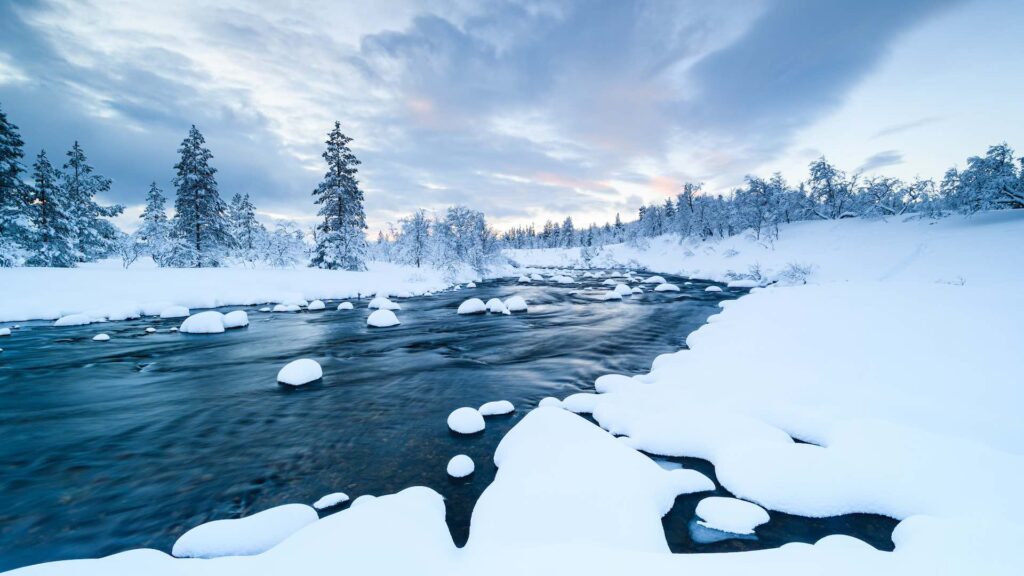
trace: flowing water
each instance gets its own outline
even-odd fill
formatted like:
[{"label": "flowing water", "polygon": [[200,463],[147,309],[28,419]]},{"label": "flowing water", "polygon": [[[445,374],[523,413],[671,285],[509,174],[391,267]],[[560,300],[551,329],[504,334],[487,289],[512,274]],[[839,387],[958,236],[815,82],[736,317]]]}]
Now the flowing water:
[{"label": "flowing water", "polygon": [[[427,485],[445,496],[452,535],[460,545],[466,540],[473,503],[494,477],[493,452],[502,435],[543,398],[591,390],[595,377],[612,372],[631,374],[646,372],[655,356],[684,347],[685,337],[718,310],[718,302],[746,291],[703,292],[708,283],[668,277],[682,292],[645,293],[619,302],[597,301],[599,279],[583,285],[517,284],[509,280],[482,282],[478,288],[400,300],[402,325],[384,330],[366,327],[366,301],[356,301],[356,310],[335,311],[336,300],[324,312],[260,313],[255,306],[224,308],[248,310],[251,326],[217,335],[192,335],[169,332],[180,320],[149,319],[54,329],[49,323],[26,323],[0,342],[0,512],[0,570],[56,559],[100,556],[142,546],[167,550],[186,529],[209,520],[247,515],[282,503],[311,502],[330,492],[343,491],[352,496],[392,493],[413,485]],[[517,409],[513,415],[488,418],[484,433],[463,438],[447,430],[446,417],[452,409],[500,399],[511,400]],[[529,314],[460,316],[454,311],[465,298],[505,297],[522,294],[530,304]],[[681,498],[666,520],[666,534],[675,551],[716,551],[721,544],[693,542],[685,528],[696,502]],[[324,368],[323,380],[297,389],[276,385],[275,374],[286,362],[303,357],[316,359]],[[462,452],[473,458],[477,471],[467,479],[454,481],[444,472],[448,459]],[[786,541],[785,528],[779,537],[729,544],[731,550],[773,546]],[[860,518],[839,519],[847,533],[859,533]],[[891,547],[891,525],[883,525],[878,547]],[[112,336],[108,343],[90,340],[99,331]]]}]

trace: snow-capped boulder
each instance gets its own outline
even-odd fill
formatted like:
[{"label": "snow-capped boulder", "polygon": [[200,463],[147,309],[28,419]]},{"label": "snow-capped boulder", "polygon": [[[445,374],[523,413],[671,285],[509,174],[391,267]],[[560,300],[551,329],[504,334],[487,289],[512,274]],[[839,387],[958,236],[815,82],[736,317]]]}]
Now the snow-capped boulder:
[{"label": "snow-capped boulder", "polygon": [[11,329],[7,327],[2,327],[4,328],[0,328],[0,337],[6,336],[10,336],[11,334]]},{"label": "snow-capped boulder", "polygon": [[491,298],[486,304],[488,312],[493,313],[498,313],[507,315],[511,313],[506,306],[500,299],[496,298]]},{"label": "snow-capped boulder", "polygon": [[247,313],[242,310],[235,310],[224,315],[223,320],[224,328],[229,329],[245,327],[249,325],[249,321]]},{"label": "snow-capped boulder", "polygon": [[679,287],[673,284],[667,282],[657,285],[654,289],[654,291],[659,292],[676,292],[681,291]]},{"label": "snow-capped boulder", "polygon": [[722,288],[718,286],[709,286],[705,288],[705,292],[722,292]]},{"label": "snow-capped boulder", "polygon": [[608,286],[612,286],[613,287],[619,284],[619,282],[618,281],[611,278],[610,278],[603,281],[602,285]]},{"label": "snow-capped boulder", "polygon": [[313,507],[318,510],[321,510],[329,508],[342,504],[350,499],[348,495],[342,492],[335,492],[322,497],[313,503]]},{"label": "snow-capped boulder", "polygon": [[644,292],[642,288],[638,286],[631,288],[632,295],[633,294],[641,294]]},{"label": "snow-capped boulder", "polygon": [[526,300],[520,296],[514,295],[505,300],[504,304],[510,312],[528,312],[528,306]]},{"label": "snow-capped boulder", "polygon": [[307,310],[312,311],[320,311],[325,310],[326,306],[322,300],[317,299],[309,303]]},{"label": "snow-capped boulder", "polygon": [[455,432],[461,434],[473,434],[484,430],[485,426],[484,418],[478,410],[470,407],[462,407],[451,412],[447,419],[447,423],[450,429]]},{"label": "snow-capped boulder", "polygon": [[337,307],[337,310],[350,310],[354,309],[353,303],[345,301],[340,303],[339,303]]},{"label": "snow-capped boulder", "polygon": [[614,291],[621,296],[626,296],[633,294],[631,289],[627,284],[619,283],[615,286]]},{"label": "snow-capped boulder", "polygon": [[519,276],[518,281],[520,283],[530,283],[531,279],[529,277],[525,276]]},{"label": "snow-capped boulder", "polygon": [[284,303],[275,305],[272,309],[272,312],[279,313],[295,312],[299,312],[302,308],[297,304],[282,304]]},{"label": "snow-capped boulder", "polygon": [[388,309],[379,309],[371,313],[367,319],[367,325],[371,327],[376,327],[381,328],[394,326],[400,324],[400,322],[394,312]]},{"label": "snow-capped boulder", "polygon": [[255,555],[267,551],[302,528],[317,521],[319,516],[312,507],[302,504],[288,504],[275,507],[244,518],[212,521],[195,527],[188,531],[175,542],[171,554],[176,557],[207,558]]},{"label": "snow-capped boulder", "polygon": [[[101,333],[96,335],[91,339],[94,341],[103,342],[111,340],[109,335],[104,333]],[[9,334],[9,329],[2,329],[4,330],[8,330],[8,336]]]},{"label": "snow-capped boulder", "polygon": [[486,312],[487,308],[483,301],[477,298],[470,298],[462,303],[459,307],[457,311],[458,314],[477,314]]},{"label": "snow-capped boulder", "polygon": [[58,327],[77,326],[90,324],[90,323],[102,321],[102,320],[89,314],[71,314],[69,315],[63,316],[54,322],[53,326]]},{"label": "snow-capped boulder", "polygon": [[478,285],[474,282],[469,282],[464,286],[467,288],[476,288],[477,286]]},{"label": "snow-capped boulder", "polygon": [[144,330],[148,334],[155,333],[156,331],[156,329],[152,327],[148,327]]},{"label": "snow-capped boulder", "polygon": [[106,310],[106,320],[113,321],[120,321],[136,319],[142,316],[141,312],[139,308],[131,304],[123,304]]},{"label": "snow-capped boulder", "polygon": [[392,301],[388,298],[383,296],[377,296],[370,301],[368,305],[368,309],[395,310],[399,310],[402,308],[399,304]]},{"label": "snow-capped boulder", "polygon": [[552,278],[552,281],[561,284],[570,284],[575,283],[575,279],[570,276],[564,275],[557,275]]},{"label": "snow-capped boulder", "polygon": [[543,281],[544,277],[541,275],[537,273],[532,273],[529,278],[533,281]]},{"label": "snow-capped boulder", "polygon": [[317,361],[310,359],[300,359],[291,362],[284,366],[277,374],[277,382],[283,384],[294,386],[300,386],[321,379],[323,375],[322,369]]},{"label": "snow-capped boulder", "polygon": [[622,301],[622,294],[612,290],[608,290],[602,295],[601,299],[606,301],[613,300],[617,300]]},{"label": "snow-capped boulder", "polygon": [[663,284],[667,282],[665,278],[659,275],[653,275],[643,280],[643,283],[654,284]]},{"label": "snow-capped boulder", "polygon": [[557,398],[553,397],[544,397],[538,404],[539,407],[562,407],[562,401]]},{"label": "snow-capped boulder", "polygon": [[472,460],[468,455],[460,454],[451,459],[447,466],[447,473],[454,478],[462,478],[468,476],[474,472],[475,468],[474,462]]},{"label": "snow-capped boulder", "polygon": [[699,518],[698,524],[713,529],[736,534],[752,534],[756,527],[769,521],[769,515],[762,507],[750,502],[733,498],[712,496],[701,500],[696,507],[696,513]]},{"label": "snow-capped boulder", "polygon": [[225,329],[224,320],[224,315],[216,311],[206,311],[191,315],[179,326],[179,331],[183,333],[204,334],[223,333]]},{"label": "snow-capped boulder", "polygon": [[161,311],[160,318],[166,319],[183,318],[187,317],[191,314],[189,308],[182,306],[171,306]]},{"label": "snow-capped boulder", "polygon": [[262,307],[257,311],[265,313],[270,312],[271,312],[271,308],[269,307]]},{"label": "snow-capped boulder", "polygon": [[483,416],[505,415],[513,412],[515,409],[514,405],[510,402],[506,400],[499,400],[497,401],[487,402],[480,407],[478,411]]}]

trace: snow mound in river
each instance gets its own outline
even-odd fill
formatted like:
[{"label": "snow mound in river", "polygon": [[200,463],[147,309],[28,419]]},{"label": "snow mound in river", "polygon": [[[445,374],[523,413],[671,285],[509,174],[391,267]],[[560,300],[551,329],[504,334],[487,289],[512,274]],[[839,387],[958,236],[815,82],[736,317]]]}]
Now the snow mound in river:
[{"label": "snow mound in river", "polygon": [[705,292],[722,292],[722,288],[718,286],[709,286],[705,288]]},{"label": "snow mound in river", "polygon": [[392,301],[388,298],[383,296],[379,296],[374,298],[369,302],[368,307],[370,309],[393,310],[399,310],[402,308],[399,304]]},{"label": "snow mound in river", "polygon": [[475,468],[474,462],[472,460],[468,455],[460,454],[451,459],[447,466],[447,473],[454,478],[463,478],[473,473]]},{"label": "snow mound in river", "polygon": [[354,309],[353,303],[345,301],[338,304],[337,309],[338,310],[350,310]]},{"label": "snow mound in river", "polygon": [[179,326],[179,331],[183,333],[200,334],[204,334],[223,333],[225,330],[224,315],[216,311],[204,311],[190,316]]},{"label": "snow mound in river", "polygon": [[492,298],[486,302],[486,307],[489,313],[498,313],[507,315],[511,313],[506,306],[500,299],[496,298]]},{"label": "snow mound in river", "polygon": [[514,295],[505,300],[504,304],[510,312],[528,312],[528,306],[526,301],[522,296]]},{"label": "snow mound in river", "polygon": [[[91,340],[96,341],[104,342],[110,340],[110,335],[103,333],[95,335]],[[2,330],[8,330],[8,336],[9,334],[9,329],[5,329]]]},{"label": "snow mound in river", "polygon": [[244,518],[212,521],[195,527],[185,533],[174,544],[172,554],[177,557],[204,558],[213,558],[225,556],[240,556],[260,554],[270,549],[301,529],[318,520],[318,515],[312,507],[302,504],[287,504],[266,510]]},{"label": "snow mound in river", "polygon": [[447,418],[447,424],[451,430],[460,434],[473,434],[484,430],[485,426],[484,418],[478,410],[470,407],[462,407],[453,411]]},{"label": "snow mound in river", "polygon": [[769,514],[761,507],[753,503],[733,498],[712,496],[701,500],[696,507],[696,515],[702,519],[697,523],[703,526],[726,532],[737,534],[752,534],[756,527],[769,521]]},{"label": "snow mound in river", "polygon": [[317,361],[310,359],[299,359],[289,363],[280,370],[277,376],[277,381],[280,383],[295,386],[300,386],[321,379],[323,375],[322,369]]},{"label": "snow mound in river", "polygon": [[326,306],[322,300],[314,300],[307,305],[307,310],[312,311],[318,311],[325,310]]},{"label": "snow mound in river", "polygon": [[509,401],[503,400],[484,403],[479,409],[480,414],[484,416],[501,415],[509,414],[515,410],[514,405]]},{"label": "snow mound in river", "polygon": [[460,314],[477,314],[486,312],[487,308],[483,301],[478,298],[470,298],[462,303],[458,308],[457,313]]},{"label": "snow mound in river", "polygon": [[400,322],[396,315],[391,310],[385,309],[379,309],[370,314],[366,321],[368,326],[381,328],[394,326],[400,324]]},{"label": "snow mound in river", "polygon": [[330,508],[341,504],[349,500],[349,496],[342,492],[335,492],[324,496],[314,502],[313,507],[318,510]]},{"label": "snow mound in river", "polygon": [[159,317],[165,319],[182,318],[189,316],[190,312],[189,308],[182,306],[171,306],[162,310]]},{"label": "snow mound in river", "polygon": [[668,292],[666,291],[677,292],[681,290],[677,285],[669,283],[661,283],[653,289],[657,292]]},{"label": "snow mound in river", "polygon": [[54,322],[53,327],[62,327],[86,325],[95,322],[100,322],[104,320],[102,318],[98,318],[89,314],[81,313],[63,316]]},{"label": "snow mound in river", "polygon": [[241,328],[249,325],[249,321],[247,313],[242,310],[236,310],[223,315],[223,324],[225,329]]},{"label": "snow mound in river", "polygon": [[665,278],[659,275],[653,275],[643,280],[643,283],[656,284],[663,284],[667,282]]}]

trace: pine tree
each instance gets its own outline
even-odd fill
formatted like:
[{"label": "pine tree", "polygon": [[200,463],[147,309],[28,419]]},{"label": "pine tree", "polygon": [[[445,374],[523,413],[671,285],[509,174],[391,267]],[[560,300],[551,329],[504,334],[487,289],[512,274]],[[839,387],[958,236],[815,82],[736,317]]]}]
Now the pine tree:
[{"label": "pine tree", "polygon": [[326,141],[327,147],[322,156],[329,167],[324,178],[314,191],[315,203],[320,206],[318,213],[323,219],[316,229],[316,243],[312,265],[320,268],[354,270],[364,270],[367,247],[364,231],[367,227],[363,205],[363,194],[356,179],[357,167],[360,163],[347,145],[353,140],[340,131],[340,122],[336,122]]},{"label": "pine tree", "polygon": [[179,148],[180,160],[175,166],[176,175],[172,182],[176,188],[175,208],[176,212],[173,223],[174,250],[171,260],[173,265],[183,267],[215,267],[220,265],[225,253],[232,243],[226,214],[226,207],[219,194],[215,176],[216,170],[208,164],[213,155],[205,145],[205,140],[194,124]]},{"label": "pine tree", "polygon": [[0,108],[0,267],[7,267],[15,265],[19,262],[26,246],[31,240],[28,225],[28,192],[20,177],[25,167],[20,163],[23,156],[23,143],[16,125],[9,122],[5,113]]},{"label": "pine tree", "polygon": [[63,167],[62,180],[72,227],[75,233],[74,244],[78,261],[91,261],[108,256],[116,249],[120,235],[119,230],[107,218],[116,217],[123,212],[124,207],[120,205],[102,206],[97,203],[97,195],[109,192],[112,180],[95,173],[79,143],[75,141],[72,148],[66,154],[68,158]]},{"label": "pine tree", "polygon": [[71,225],[72,221],[64,191],[59,184],[60,173],[52,166],[44,150],[39,153],[33,167],[34,186],[32,190],[31,213],[33,240],[31,248],[33,254],[26,263],[31,266],[72,267],[76,265],[75,235]]},{"label": "pine tree", "polygon": [[153,181],[147,194],[145,207],[140,217],[143,223],[135,234],[145,250],[159,266],[167,266],[172,250],[170,224],[166,215],[166,200],[160,188]]},{"label": "pine tree", "polygon": [[258,259],[260,246],[266,234],[266,228],[256,219],[256,210],[248,194],[242,195],[237,193],[232,197],[228,210],[228,214],[236,257],[246,262],[254,262]]}]

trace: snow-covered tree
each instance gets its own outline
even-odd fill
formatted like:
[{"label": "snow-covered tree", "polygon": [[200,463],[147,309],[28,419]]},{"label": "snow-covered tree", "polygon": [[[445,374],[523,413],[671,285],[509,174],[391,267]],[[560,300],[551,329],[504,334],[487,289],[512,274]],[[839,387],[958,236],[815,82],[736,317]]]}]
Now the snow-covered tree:
[{"label": "snow-covered tree", "polygon": [[233,241],[233,255],[243,262],[252,263],[259,259],[261,242],[267,233],[265,227],[256,219],[256,210],[250,199],[249,194],[242,195],[237,193],[232,197],[228,210],[228,217],[230,225],[230,230]]},{"label": "snow-covered tree", "polygon": [[158,265],[165,266],[169,263],[173,250],[171,234],[171,226],[166,214],[166,200],[156,182],[152,182],[147,194],[145,207],[140,217],[142,223],[136,232],[135,239],[141,244],[140,248],[145,254],[149,254]]},{"label": "snow-covered tree", "polygon": [[573,221],[571,216],[567,216],[564,220],[561,227],[561,244],[566,247],[573,247],[576,243],[576,233]]},{"label": "snow-covered tree", "polygon": [[452,276],[460,264],[467,264],[480,273],[485,272],[491,259],[497,254],[498,249],[496,237],[488,228],[483,213],[463,206],[449,207],[443,220],[435,224],[435,231],[438,244],[437,263]]},{"label": "snow-covered tree", "polygon": [[120,231],[107,219],[120,215],[124,209],[122,205],[103,206],[98,203],[98,196],[109,191],[111,184],[111,180],[95,172],[79,143],[75,141],[72,148],[67,153],[67,160],[63,166],[62,182],[67,202],[68,211],[72,221],[72,229],[75,234],[74,243],[78,261],[91,261],[111,255],[116,249]]},{"label": "snow-covered tree", "polygon": [[314,191],[315,203],[320,206],[318,213],[324,220],[317,226],[316,243],[312,265],[321,268],[353,270],[364,270],[367,245],[364,232],[367,227],[363,202],[363,194],[359,187],[356,177],[359,161],[348,147],[352,139],[341,133],[340,122],[336,122],[326,141],[327,147],[322,156],[327,163],[328,169],[323,179]]},{"label": "snow-covered tree", "polygon": [[413,265],[419,268],[427,259],[429,254],[431,223],[424,210],[418,210],[410,216],[400,221],[400,229],[397,240],[397,245],[400,262]]},{"label": "snow-covered tree", "polygon": [[286,268],[294,266],[306,260],[307,255],[303,232],[294,224],[290,222],[278,222],[275,226],[274,230],[266,235],[264,252],[266,262],[271,266],[277,268]]},{"label": "snow-covered tree", "polygon": [[1017,172],[1014,151],[1005,143],[989,147],[985,156],[975,156],[968,159],[967,168],[960,173],[956,202],[960,211],[967,213],[1002,208],[1024,208],[1024,188],[1021,177]]},{"label": "snow-covered tree", "polygon": [[232,240],[226,214],[226,206],[219,194],[215,176],[216,170],[208,164],[213,155],[205,145],[205,139],[194,124],[178,150],[180,157],[179,162],[175,165],[176,175],[172,181],[176,189],[175,210],[172,232],[175,241],[170,261],[172,265],[182,267],[215,267],[221,265],[224,255],[231,245]]},{"label": "snow-covered tree", "polygon": [[24,248],[31,240],[27,213],[29,198],[27,188],[21,180],[21,175],[24,170],[22,163],[24,144],[20,136],[17,126],[8,121],[6,114],[0,108],[0,267],[12,266],[19,263],[24,254]]},{"label": "snow-covered tree", "polygon": [[43,149],[38,155],[33,167],[33,185],[30,209],[33,237],[30,247],[32,254],[26,263],[31,266],[72,267],[76,264],[75,235],[65,193],[59,183],[60,173],[51,163]]},{"label": "snow-covered tree", "polygon": [[851,215],[850,211],[854,198],[854,183],[849,180],[844,172],[827,162],[826,158],[822,157],[810,163],[810,177],[808,182],[810,191],[811,208],[814,214],[823,219],[837,219]]}]

